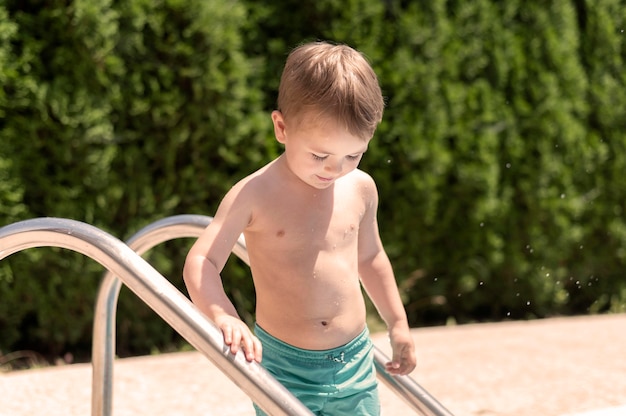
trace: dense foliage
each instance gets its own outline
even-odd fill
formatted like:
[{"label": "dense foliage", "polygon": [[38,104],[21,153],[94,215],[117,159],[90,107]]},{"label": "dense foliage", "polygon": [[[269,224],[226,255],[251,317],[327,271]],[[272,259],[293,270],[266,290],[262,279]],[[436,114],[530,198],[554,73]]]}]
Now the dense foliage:
[{"label": "dense foliage", "polygon": [[[55,216],[85,221],[124,239],[151,222],[170,215],[191,213],[211,215],[229,186],[280,153],[269,123],[281,69],[289,49],[305,40],[326,39],[347,43],[363,51],[378,72],[387,102],[385,117],[361,166],[377,180],[380,194],[380,226],[413,325],[538,317],[626,310],[626,218],[626,137],[623,110],[626,106],[626,4],[625,0],[574,0],[559,2],[478,0],[470,2],[443,0],[421,2],[354,0],[244,1],[206,0],[6,0],[0,7],[0,226],[33,217]],[[35,349],[52,356],[70,351],[85,357],[89,353],[94,300],[103,267],[86,257],[57,248],[25,250],[0,261],[0,351]],[[181,339],[149,309],[124,289],[118,316],[118,352],[137,355],[178,345]],[[247,267],[233,260],[223,273],[227,289],[245,318],[252,322],[254,295]],[[175,241],[151,251],[148,259],[184,292],[179,273],[190,241]]]}]

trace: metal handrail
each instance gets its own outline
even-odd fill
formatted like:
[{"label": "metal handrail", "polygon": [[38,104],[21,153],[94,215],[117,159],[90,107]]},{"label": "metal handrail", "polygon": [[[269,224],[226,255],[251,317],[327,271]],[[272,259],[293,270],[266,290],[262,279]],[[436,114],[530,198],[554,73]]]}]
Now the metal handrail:
[{"label": "metal handrail", "polygon": [[[115,310],[120,288],[119,281],[112,272],[108,271],[103,278],[96,305],[96,319],[94,323],[93,346],[93,393],[92,397],[94,409],[103,409],[103,414],[108,416],[112,400],[112,386],[115,349]],[[140,254],[163,242],[177,238],[188,237],[198,237],[211,221],[211,217],[199,215],[179,215],[162,219],[143,228],[127,241],[128,245]],[[413,379],[407,376],[391,375],[385,371],[384,364],[389,360],[381,350],[374,346],[374,359],[378,378],[411,407],[425,416],[452,416],[452,414]],[[240,237],[232,251],[249,266],[249,260],[244,238]]]},{"label": "metal handrail", "polygon": [[16,252],[30,248],[48,246],[73,250],[94,259],[116,276],[132,291],[187,340],[192,345],[206,356],[226,375],[265,411],[272,415],[291,416],[313,415],[308,409],[256,362],[248,362],[242,353],[233,355],[224,344],[221,331],[200,312],[188,299],[150,265],[128,246],[109,234],[91,225],[69,219],[51,218],[38,218],[19,222],[0,228],[0,260]]},{"label": "metal handrail", "polygon": [[[103,416],[108,416],[112,415],[113,387],[113,372],[115,357],[116,321],[117,304],[122,282],[108,269],[102,279],[95,304],[92,349],[92,415]],[[211,217],[196,215],[180,215],[162,219],[143,228],[126,241],[126,244],[138,254],[142,255],[147,251],[159,244],[178,238],[195,237],[211,222]],[[242,237],[233,248],[233,253],[248,263],[247,251]]]}]

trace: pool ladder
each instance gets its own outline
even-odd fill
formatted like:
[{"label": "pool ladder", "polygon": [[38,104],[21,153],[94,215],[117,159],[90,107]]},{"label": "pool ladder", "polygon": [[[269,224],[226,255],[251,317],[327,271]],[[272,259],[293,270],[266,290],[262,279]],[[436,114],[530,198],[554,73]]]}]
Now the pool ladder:
[{"label": "pool ladder", "polygon": [[[160,243],[179,238],[198,237],[211,221],[212,217],[197,215],[179,215],[162,219],[143,228],[125,243],[94,226],[74,220],[58,218],[37,218],[14,223],[0,228],[0,260],[16,252],[35,247],[59,247],[79,252],[98,262],[107,269],[100,286],[95,306],[92,354],[92,416],[112,416],[113,384],[113,370],[115,354],[115,326],[117,303],[121,287],[123,283],[194,347],[204,355],[268,414],[280,416],[305,416],[313,413],[308,409],[256,362],[248,362],[241,353],[233,355],[225,344],[220,330],[195,307],[182,293],[140,256]],[[384,371],[384,364],[389,359],[375,346],[374,355],[378,378],[420,415],[427,416],[449,416],[453,415],[409,376],[393,376]],[[233,253],[247,264],[249,263],[245,242],[242,236],[233,249]]]}]

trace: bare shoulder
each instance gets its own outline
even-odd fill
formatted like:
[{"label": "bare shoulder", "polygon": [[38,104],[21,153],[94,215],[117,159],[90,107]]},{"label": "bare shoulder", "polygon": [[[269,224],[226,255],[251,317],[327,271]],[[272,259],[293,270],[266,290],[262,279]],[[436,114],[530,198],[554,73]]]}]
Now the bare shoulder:
[{"label": "bare shoulder", "polygon": [[271,176],[270,163],[245,177],[237,182],[226,195],[227,198],[237,198],[241,202],[248,204],[258,197],[263,195],[267,188],[271,183],[271,179],[267,176]]},{"label": "bare shoulder", "polygon": [[359,169],[355,169],[353,172],[354,180],[361,186],[367,186],[371,187],[376,188],[375,182],[373,178],[366,172]]},{"label": "bare shoulder", "polygon": [[351,186],[359,190],[365,199],[372,202],[376,202],[378,198],[378,193],[376,184],[373,178],[367,173],[359,169],[355,169],[350,175]]},{"label": "bare shoulder", "polygon": [[254,215],[254,209],[263,198],[264,190],[267,186],[268,181],[265,176],[268,165],[258,170],[241,179],[230,188],[221,201],[214,218],[214,223],[219,224],[236,224],[237,228],[244,227],[250,223]]},{"label": "bare shoulder", "polygon": [[252,220],[254,216],[255,207],[258,203],[259,193],[255,183],[262,169],[247,176],[236,183],[224,196],[219,205],[213,219],[191,249],[188,256],[200,256],[209,259],[219,271],[224,265],[236,241]]},{"label": "bare shoulder", "polygon": [[229,214],[238,213],[247,218],[246,225],[250,225],[258,215],[259,211],[266,209],[268,202],[272,200],[272,195],[279,193],[276,188],[280,188],[279,182],[273,162],[270,163],[245,177],[236,183],[225,196],[222,202],[226,207],[230,207]]}]

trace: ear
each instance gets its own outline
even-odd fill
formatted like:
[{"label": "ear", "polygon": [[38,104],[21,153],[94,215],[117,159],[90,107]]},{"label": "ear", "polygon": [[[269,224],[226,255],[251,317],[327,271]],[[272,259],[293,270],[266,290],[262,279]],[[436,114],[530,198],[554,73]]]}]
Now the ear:
[{"label": "ear", "polygon": [[283,116],[281,112],[277,110],[274,110],[271,115],[273,123],[276,140],[283,145],[286,141],[286,128]]}]

